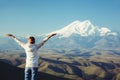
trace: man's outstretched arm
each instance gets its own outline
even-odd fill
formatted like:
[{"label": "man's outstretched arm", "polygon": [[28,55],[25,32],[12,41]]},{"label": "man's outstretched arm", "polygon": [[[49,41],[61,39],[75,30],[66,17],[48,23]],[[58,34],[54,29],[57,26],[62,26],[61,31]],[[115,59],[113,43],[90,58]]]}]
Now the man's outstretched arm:
[{"label": "man's outstretched arm", "polygon": [[56,35],[56,33],[54,33],[50,35],[44,39],[43,40],[42,42],[37,45],[37,49],[38,49],[43,46],[45,42],[46,42],[52,37]]},{"label": "man's outstretched arm", "polygon": [[7,36],[13,39],[22,47],[24,47],[25,44],[18,39],[13,35],[11,34],[7,34]]}]

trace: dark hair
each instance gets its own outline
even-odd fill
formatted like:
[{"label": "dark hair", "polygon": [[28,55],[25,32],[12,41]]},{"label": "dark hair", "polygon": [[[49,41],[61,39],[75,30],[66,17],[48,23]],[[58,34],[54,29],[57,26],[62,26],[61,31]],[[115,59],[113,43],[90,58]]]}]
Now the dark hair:
[{"label": "dark hair", "polygon": [[35,42],[35,38],[32,36],[30,36],[29,39],[31,39],[31,44],[34,44]]}]

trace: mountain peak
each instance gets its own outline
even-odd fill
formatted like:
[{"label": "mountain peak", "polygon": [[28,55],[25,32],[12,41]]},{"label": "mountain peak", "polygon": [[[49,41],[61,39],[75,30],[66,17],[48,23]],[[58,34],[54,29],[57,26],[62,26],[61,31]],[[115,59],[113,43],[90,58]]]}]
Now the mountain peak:
[{"label": "mountain peak", "polygon": [[91,24],[90,20],[86,20],[82,22],[87,23]]},{"label": "mountain peak", "polygon": [[79,34],[81,36],[90,36],[94,35],[99,36],[103,36],[107,34],[107,33],[111,34],[113,32],[109,29],[104,27],[99,28],[93,25],[89,20],[84,20],[86,21],[81,22],[78,20],[75,21],[70,24],[59,30],[55,31],[54,32],[59,34],[61,38],[62,37],[68,37],[72,35],[73,34]]},{"label": "mountain peak", "polygon": [[71,23],[82,23],[78,20],[74,21]]},{"label": "mountain peak", "polygon": [[[84,20],[86,21],[80,22],[79,20],[75,20],[77,21],[73,21],[70,25],[69,23],[69,27],[73,26],[72,25],[77,25],[86,24],[91,25],[92,23],[88,20]],[[76,26],[74,26],[74,27],[75,27]]]},{"label": "mountain peak", "polygon": [[56,31],[54,31],[60,35],[62,36],[60,37],[68,37],[73,34],[78,34],[82,36],[88,36],[88,34],[94,34],[93,30],[94,32],[94,27],[89,20],[84,20],[86,21],[81,22],[78,20],[75,21],[61,29]]}]

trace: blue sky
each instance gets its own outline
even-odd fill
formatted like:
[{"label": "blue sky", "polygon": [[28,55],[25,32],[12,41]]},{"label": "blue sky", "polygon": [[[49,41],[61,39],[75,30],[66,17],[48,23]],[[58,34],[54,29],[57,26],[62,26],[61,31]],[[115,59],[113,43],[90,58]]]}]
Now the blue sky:
[{"label": "blue sky", "polygon": [[92,24],[103,27],[107,27],[113,30],[113,31],[117,31],[120,32],[120,0],[0,0],[0,34],[3,35],[8,33],[12,33],[16,35],[36,34],[42,34],[47,33],[60,29],[65,26],[76,20],[84,21],[85,20],[89,20],[93,23]]}]

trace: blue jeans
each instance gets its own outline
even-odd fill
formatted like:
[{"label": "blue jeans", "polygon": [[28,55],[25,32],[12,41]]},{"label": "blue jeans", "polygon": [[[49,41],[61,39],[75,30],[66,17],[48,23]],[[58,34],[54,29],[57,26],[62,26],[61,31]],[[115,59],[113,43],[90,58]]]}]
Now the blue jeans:
[{"label": "blue jeans", "polygon": [[25,70],[25,80],[37,80],[38,72],[38,67],[26,67]]}]

